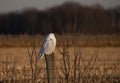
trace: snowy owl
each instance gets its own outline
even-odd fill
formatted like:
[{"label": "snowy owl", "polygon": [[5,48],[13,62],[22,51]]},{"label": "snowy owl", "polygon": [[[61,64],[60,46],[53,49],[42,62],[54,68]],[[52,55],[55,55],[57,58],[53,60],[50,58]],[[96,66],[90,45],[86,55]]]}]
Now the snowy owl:
[{"label": "snowy owl", "polygon": [[42,56],[44,56],[46,54],[53,54],[51,53],[55,51],[56,43],[56,39],[53,33],[50,33],[46,38],[43,43],[38,55],[38,59]]}]

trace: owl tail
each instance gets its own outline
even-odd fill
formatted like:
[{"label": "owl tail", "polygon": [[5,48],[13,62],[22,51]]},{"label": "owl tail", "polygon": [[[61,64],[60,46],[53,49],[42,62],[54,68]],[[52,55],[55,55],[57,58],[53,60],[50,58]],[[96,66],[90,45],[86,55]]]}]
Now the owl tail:
[{"label": "owl tail", "polygon": [[44,54],[39,54],[38,57],[38,59],[43,58]]}]

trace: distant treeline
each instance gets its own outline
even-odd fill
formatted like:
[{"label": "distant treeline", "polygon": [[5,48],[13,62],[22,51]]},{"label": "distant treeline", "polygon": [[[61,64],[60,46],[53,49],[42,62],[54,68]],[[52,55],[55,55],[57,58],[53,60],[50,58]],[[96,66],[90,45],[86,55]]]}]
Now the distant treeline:
[{"label": "distant treeline", "polygon": [[44,10],[38,10],[34,8],[27,9],[23,11],[19,12],[13,12],[6,14],[0,14],[0,34],[26,34],[24,33],[31,34],[46,34],[52,32],[59,34],[66,33],[70,34],[75,32],[79,32],[83,34],[119,34],[120,32],[120,6],[118,6],[114,8],[109,9],[105,9],[99,5],[89,6],[84,6],[78,3],[74,2],[67,2],[59,6],[55,6],[51,8]]}]

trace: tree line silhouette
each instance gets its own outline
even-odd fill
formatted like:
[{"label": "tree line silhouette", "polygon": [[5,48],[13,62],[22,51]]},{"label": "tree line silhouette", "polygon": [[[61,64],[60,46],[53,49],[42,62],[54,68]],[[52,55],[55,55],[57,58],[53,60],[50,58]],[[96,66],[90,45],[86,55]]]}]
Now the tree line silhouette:
[{"label": "tree line silhouette", "polygon": [[78,3],[74,2],[67,2],[63,4],[58,6],[55,6],[51,8],[44,10],[38,10],[34,8],[30,8],[20,12],[13,12],[6,14],[0,14],[0,34],[26,34],[24,33],[31,34],[46,34],[52,32],[59,34],[66,33],[70,34],[74,32],[79,32],[82,34],[119,34],[120,32],[120,6],[114,7],[116,8],[105,9],[101,6],[97,4],[98,5],[90,6],[84,6]]}]

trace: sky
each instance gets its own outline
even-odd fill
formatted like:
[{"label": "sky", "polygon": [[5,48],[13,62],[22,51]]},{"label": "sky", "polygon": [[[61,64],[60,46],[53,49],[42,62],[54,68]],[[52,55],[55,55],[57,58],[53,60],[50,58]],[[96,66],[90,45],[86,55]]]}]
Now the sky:
[{"label": "sky", "polygon": [[101,5],[105,8],[115,7],[116,5],[120,5],[120,0],[0,0],[0,13],[5,13],[10,12],[19,11],[25,8],[35,8],[43,10],[43,9],[47,9],[47,8],[62,4],[63,3],[66,1],[73,1],[81,3],[83,5],[92,5],[97,3]]}]

